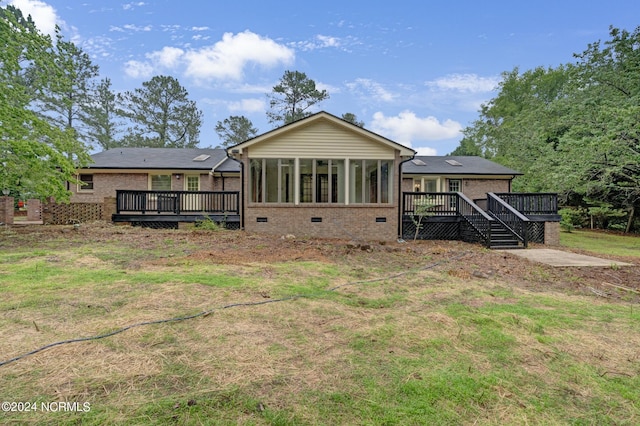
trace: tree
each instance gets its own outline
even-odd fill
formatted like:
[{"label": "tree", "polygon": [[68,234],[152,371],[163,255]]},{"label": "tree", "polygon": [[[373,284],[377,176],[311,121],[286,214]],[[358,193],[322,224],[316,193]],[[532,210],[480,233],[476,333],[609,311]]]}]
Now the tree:
[{"label": "tree", "polygon": [[77,168],[85,166],[89,161],[89,157],[83,145],[77,141],[71,129],[61,129],[53,125],[30,108],[35,95],[47,91],[58,84],[59,75],[47,71],[56,69],[56,57],[53,51],[50,37],[40,34],[30,17],[24,18],[20,10],[11,5],[0,10],[0,97],[0,185],[15,194],[41,198],[52,196],[61,201],[68,200],[70,194],[66,188],[67,182],[76,182],[75,175]]},{"label": "tree", "polygon": [[285,71],[279,83],[273,87],[273,92],[268,95],[271,110],[266,113],[270,123],[279,124],[287,124],[311,115],[309,109],[330,97],[326,90],[317,90],[315,82],[307,77],[306,74],[298,71]]},{"label": "tree", "polygon": [[244,116],[231,116],[222,121],[218,121],[215,130],[222,141],[222,147],[228,147],[241,143],[257,135],[258,129],[254,127],[251,121]]},{"label": "tree", "polygon": [[91,145],[95,144],[106,150],[122,146],[122,141],[118,139],[120,132],[121,122],[118,113],[118,109],[117,96],[111,91],[111,81],[108,77],[101,80],[94,90],[91,101],[87,105],[85,109],[85,121],[87,128],[87,136],[88,140]]},{"label": "tree", "polygon": [[341,118],[344,120],[357,126],[363,128],[365,123],[363,121],[359,121],[356,115],[348,112],[348,113],[343,114]]},{"label": "tree", "polygon": [[78,139],[87,142],[85,129],[86,109],[91,99],[92,81],[98,74],[98,66],[92,63],[90,57],[71,41],[65,41],[57,27],[56,32],[56,42],[51,49],[54,58],[54,69],[46,69],[40,71],[50,73],[55,76],[45,90],[39,93],[36,100],[38,111],[60,129],[74,129]]},{"label": "tree", "polygon": [[198,145],[200,129],[202,121],[202,113],[197,107],[195,102],[188,99],[188,93],[175,78],[168,76],[155,76],[149,81],[141,83],[143,87],[132,91],[128,91],[117,97],[122,106],[120,114],[130,120],[131,124],[124,138],[125,145],[130,146],[185,148],[191,148]]}]

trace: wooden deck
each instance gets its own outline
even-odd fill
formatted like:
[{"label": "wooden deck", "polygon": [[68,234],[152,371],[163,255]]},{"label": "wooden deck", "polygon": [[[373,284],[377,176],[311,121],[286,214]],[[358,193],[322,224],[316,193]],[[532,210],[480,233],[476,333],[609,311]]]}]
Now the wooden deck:
[{"label": "wooden deck", "polygon": [[217,223],[222,223],[231,228],[240,228],[240,196],[239,191],[154,191],[116,190],[116,212],[112,217],[113,222],[127,222],[144,226],[148,225],[169,224],[183,222],[194,222],[204,220],[212,220]]}]

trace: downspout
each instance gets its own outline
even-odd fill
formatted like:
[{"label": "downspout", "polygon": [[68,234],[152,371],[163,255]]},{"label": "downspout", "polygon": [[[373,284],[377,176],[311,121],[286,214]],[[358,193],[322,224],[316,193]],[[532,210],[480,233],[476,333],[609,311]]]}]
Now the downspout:
[{"label": "downspout", "polygon": [[402,210],[404,205],[404,201],[402,193],[402,184],[403,178],[402,169],[402,165],[407,162],[415,158],[415,154],[408,158],[400,162],[398,168],[398,177],[399,175],[398,182],[398,239],[402,239],[402,223],[403,219],[402,215],[403,211]]},{"label": "downspout", "polygon": [[[226,151],[227,158],[228,158],[240,164],[240,173],[241,181],[239,199],[239,204],[240,218],[241,220],[240,225],[240,229],[244,231],[245,225],[245,209],[244,202],[245,188],[244,181],[245,183],[244,169],[244,165],[243,161],[238,160],[231,155]],[[223,186],[224,184],[224,178],[223,180]]]}]

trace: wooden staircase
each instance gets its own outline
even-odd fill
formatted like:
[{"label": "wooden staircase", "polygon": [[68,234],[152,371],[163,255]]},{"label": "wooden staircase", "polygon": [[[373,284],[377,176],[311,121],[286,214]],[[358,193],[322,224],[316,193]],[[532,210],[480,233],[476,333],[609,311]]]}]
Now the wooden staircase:
[{"label": "wooden staircase", "polygon": [[525,248],[524,243],[512,232],[498,220],[492,220],[490,224],[490,235],[489,248],[494,249],[521,249]]}]

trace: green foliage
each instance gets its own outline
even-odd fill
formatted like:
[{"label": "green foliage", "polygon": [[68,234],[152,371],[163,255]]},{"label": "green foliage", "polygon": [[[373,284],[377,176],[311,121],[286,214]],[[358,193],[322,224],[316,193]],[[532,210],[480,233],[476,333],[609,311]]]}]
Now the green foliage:
[{"label": "green foliage", "polygon": [[609,41],[590,43],[584,52],[575,55],[578,62],[548,69],[540,68],[521,72],[517,69],[504,73],[497,96],[481,107],[480,118],[463,131],[464,137],[454,153],[479,154],[525,173],[514,181],[514,191],[546,191],[559,192],[564,203],[568,205],[590,207],[608,203],[612,209],[625,211],[627,216],[627,230],[631,228],[640,203],[640,27],[632,32],[611,27]]},{"label": "green foliage", "polygon": [[221,138],[223,147],[229,147],[243,142],[253,137],[257,134],[258,130],[246,116],[230,116],[222,121],[218,121],[215,130],[219,137]]},{"label": "green foliage", "polygon": [[308,78],[305,73],[297,71],[290,71],[286,70],[279,83],[273,87],[272,93],[267,94],[271,110],[266,113],[270,123],[279,124],[288,124],[311,115],[309,109],[324,100],[328,99],[329,95],[326,90],[317,90],[315,81]]},{"label": "green foliage", "polygon": [[213,220],[210,216],[205,216],[201,219],[197,219],[195,224],[196,228],[203,230],[212,231],[219,231],[225,229],[225,225],[223,221],[223,223],[218,223]]},{"label": "green foliage", "polygon": [[414,212],[411,219],[416,229],[414,237],[414,241],[418,239],[419,231],[423,228],[423,222],[424,218],[433,215],[431,209],[437,205],[437,204],[432,197],[426,197],[419,199],[415,199],[413,204],[414,208]]},{"label": "green foliage", "polygon": [[62,83],[66,77],[63,70],[57,64],[58,58],[53,48],[51,39],[38,31],[29,17],[25,19],[19,9],[9,6],[0,10],[0,109],[0,185],[15,194],[41,198],[52,196],[61,201],[67,200],[69,196],[66,186],[68,181],[75,182],[74,176],[77,168],[88,164],[89,157],[82,143],[77,140],[75,131],[71,128],[60,128],[46,118],[38,114],[31,108],[36,99],[37,95],[48,92]]},{"label": "green foliage", "polygon": [[561,216],[561,220],[560,225],[563,230],[570,232],[577,228],[581,228],[586,220],[586,213],[584,209],[576,208],[563,208],[558,212]]},{"label": "green foliage", "polygon": [[185,88],[181,86],[177,79],[170,76],[155,76],[150,80],[142,83],[142,87],[117,96],[121,106],[120,115],[131,120],[132,126],[128,129],[124,139],[126,146],[133,146],[179,148],[192,148],[198,146],[202,114],[194,101],[188,99],[188,93]]},{"label": "green foliage", "polygon": [[118,114],[118,109],[117,96],[111,89],[111,81],[108,77],[100,81],[92,95],[91,103],[85,108],[86,114],[85,119],[85,123],[87,127],[88,141],[94,146],[96,145],[105,150],[121,146],[123,142],[118,140],[121,124],[121,118]]},{"label": "green foliage", "polygon": [[614,209],[609,205],[602,206],[592,207],[588,209],[588,214],[592,217],[594,222],[594,226],[601,229],[609,229],[611,225],[615,225],[610,223],[617,218],[623,218],[627,216],[627,212],[619,209]]},{"label": "green foliage", "polygon": [[351,113],[344,113],[341,118],[344,120],[357,126],[363,128],[365,123],[362,121],[358,120],[357,116],[355,114]]}]

